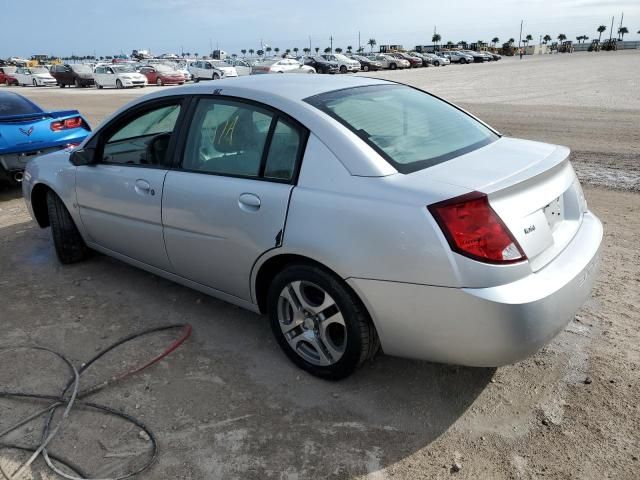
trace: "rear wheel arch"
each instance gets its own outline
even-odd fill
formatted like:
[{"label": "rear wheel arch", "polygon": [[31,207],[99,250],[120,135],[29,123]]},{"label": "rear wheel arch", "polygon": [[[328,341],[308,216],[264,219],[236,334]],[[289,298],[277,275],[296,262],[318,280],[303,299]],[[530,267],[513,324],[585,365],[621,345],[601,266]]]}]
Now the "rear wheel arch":
[{"label": "rear wheel arch", "polygon": [[260,266],[255,278],[254,290],[259,309],[261,313],[266,313],[267,309],[267,298],[270,284],[277,274],[287,267],[293,265],[308,265],[317,267],[342,280],[347,287],[351,290],[355,296],[359,298],[356,292],[344,281],[342,276],[330,268],[318,261],[306,256],[295,254],[284,253],[276,255],[268,259]]}]

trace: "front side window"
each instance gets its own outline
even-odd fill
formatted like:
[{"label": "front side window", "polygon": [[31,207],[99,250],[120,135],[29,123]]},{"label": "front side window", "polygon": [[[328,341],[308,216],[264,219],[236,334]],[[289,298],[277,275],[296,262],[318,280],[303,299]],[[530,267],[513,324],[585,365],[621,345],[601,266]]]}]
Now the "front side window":
[{"label": "front side window", "polygon": [[499,138],[493,131],[460,110],[426,93],[410,87],[399,85],[375,85],[333,91],[307,98],[305,101],[331,116],[350,129],[376,151],[401,173],[409,173],[441,163],[491,143]]},{"label": "front side window", "polygon": [[170,139],[175,127],[180,111],[180,103],[158,106],[127,121],[116,130],[105,142],[103,153],[103,162],[110,163],[133,165],[144,165],[165,166],[169,160],[166,155]]}]

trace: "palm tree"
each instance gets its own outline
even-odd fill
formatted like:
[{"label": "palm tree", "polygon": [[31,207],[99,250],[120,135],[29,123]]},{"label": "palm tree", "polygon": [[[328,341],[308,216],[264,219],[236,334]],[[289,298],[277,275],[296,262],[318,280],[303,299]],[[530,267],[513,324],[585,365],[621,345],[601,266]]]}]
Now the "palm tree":
[{"label": "palm tree", "polygon": [[350,46],[347,46],[347,52],[350,53],[352,52],[352,46],[348,45]]},{"label": "palm tree", "polygon": [[305,54],[309,54],[310,52],[310,48],[306,47],[304,49],[303,47],[303,51]]},{"label": "palm tree", "polygon": [[551,42],[552,38],[550,35],[546,34],[543,38],[543,43],[546,45],[550,40]]},{"label": "palm tree", "polygon": [[247,50],[245,49],[241,49],[241,54],[242,52],[243,56],[246,56]]},{"label": "palm tree", "polygon": [[623,40],[624,35],[629,33],[627,27],[620,27],[618,30],[618,34],[621,41]]},{"label": "palm tree", "polygon": [[269,46],[268,45],[265,49],[268,55],[272,50],[273,49]]},{"label": "palm tree", "polygon": [[253,50],[255,49],[250,49],[248,50],[250,55],[253,55],[255,51]]},{"label": "palm tree", "polygon": [[319,47],[315,47],[315,49],[314,49],[316,53],[316,55],[318,54],[320,49]]},{"label": "palm tree", "polygon": [[324,50],[324,53],[327,54],[331,53],[331,49],[330,47],[326,47]]},{"label": "palm tree", "polygon": [[455,45],[454,44],[452,41],[448,41],[446,45],[447,45],[447,47],[451,48]]},{"label": "palm tree", "polygon": [[293,50],[297,57],[298,50],[299,51],[298,47],[294,47]]},{"label": "palm tree", "polygon": [[432,42],[437,45],[441,40],[441,35],[436,33],[432,36]]},{"label": "palm tree", "polygon": [[276,56],[277,56],[280,50],[279,47],[275,47],[274,50]]},{"label": "palm tree", "polygon": [[561,33],[562,34],[559,34],[557,38],[559,41],[561,43],[567,39],[565,38],[567,38],[565,34]]},{"label": "palm tree", "polygon": [[499,43],[499,37],[494,37],[492,40],[492,42],[493,46],[494,46]]},{"label": "palm tree", "polygon": [[606,31],[607,27],[604,25],[600,25],[597,29],[598,33],[599,31],[599,36],[598,41],[600,44],[601,38],[602,33]]},{"label": "palm tree", "polygon": [[342,48],[338,47],[334,49],[336,53],[340,54],[343,51]]},{"label": "palm tree", "polygon": [[256,53],[259,57],[263,57],[261,56],[264,55],[264,51],[260,49],[259,50],[258,49]]},{"label": "palm tree", "polygon": [[362,53],[364,52],[364,48],[365,47],[361,46],[357,49],[357,53],[363,54]]},{"label": "palm tree", "polygon": [[286,55],[289,55],[291,51],[291,49],[286,49],[285,52]]},{"label": "palm tree", "polygon": [[515,39],[514,38],[510,38],[508,41],[509,46],[511,46],[515,43]]},{"label": "palm tree", "polygon": [[370,38],[367,43],[370,47],[372,53],[373,49],[377,44],[376,40],[374,38]]},{"label": "palm tree", "polygon": [[527,47],[529,44],[533,39],[532,35],[531,34],[527,34],[525,38],[526,43]]}]

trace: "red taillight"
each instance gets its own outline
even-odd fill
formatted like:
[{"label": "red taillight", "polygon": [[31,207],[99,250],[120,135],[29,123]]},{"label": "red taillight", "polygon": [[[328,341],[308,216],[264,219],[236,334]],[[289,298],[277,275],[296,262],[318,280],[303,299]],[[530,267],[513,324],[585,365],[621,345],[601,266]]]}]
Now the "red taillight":
[{"label": "red taillight", "polygon": [[429,210],[442,230],[452,250],[460,254],[479,261],[490,263],[511,263],[525,260],[526,256],[518,243],[496,213],[490,206],[486,195],[478,192],[472,193],[427,206]]},{"label": "red taillight", "polygon": [[52,131],[61,131],[67,129],[79,128],[83,125],[83,121],[81,117],[73,117],[68,119],[57,121],[51,123],[50,127]]}]

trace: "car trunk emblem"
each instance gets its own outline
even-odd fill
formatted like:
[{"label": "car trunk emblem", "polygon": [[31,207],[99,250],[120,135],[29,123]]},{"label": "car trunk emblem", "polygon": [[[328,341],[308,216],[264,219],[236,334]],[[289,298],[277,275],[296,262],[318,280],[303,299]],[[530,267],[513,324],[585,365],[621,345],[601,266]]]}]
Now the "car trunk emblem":
[{"label": "car trunk emblem", "polygon": [[34,128],[32,125],[30,128],[26,130],[22,128],[19,128],[20,132],[27,136],[29,136],[33,133],[34,129]]}]

